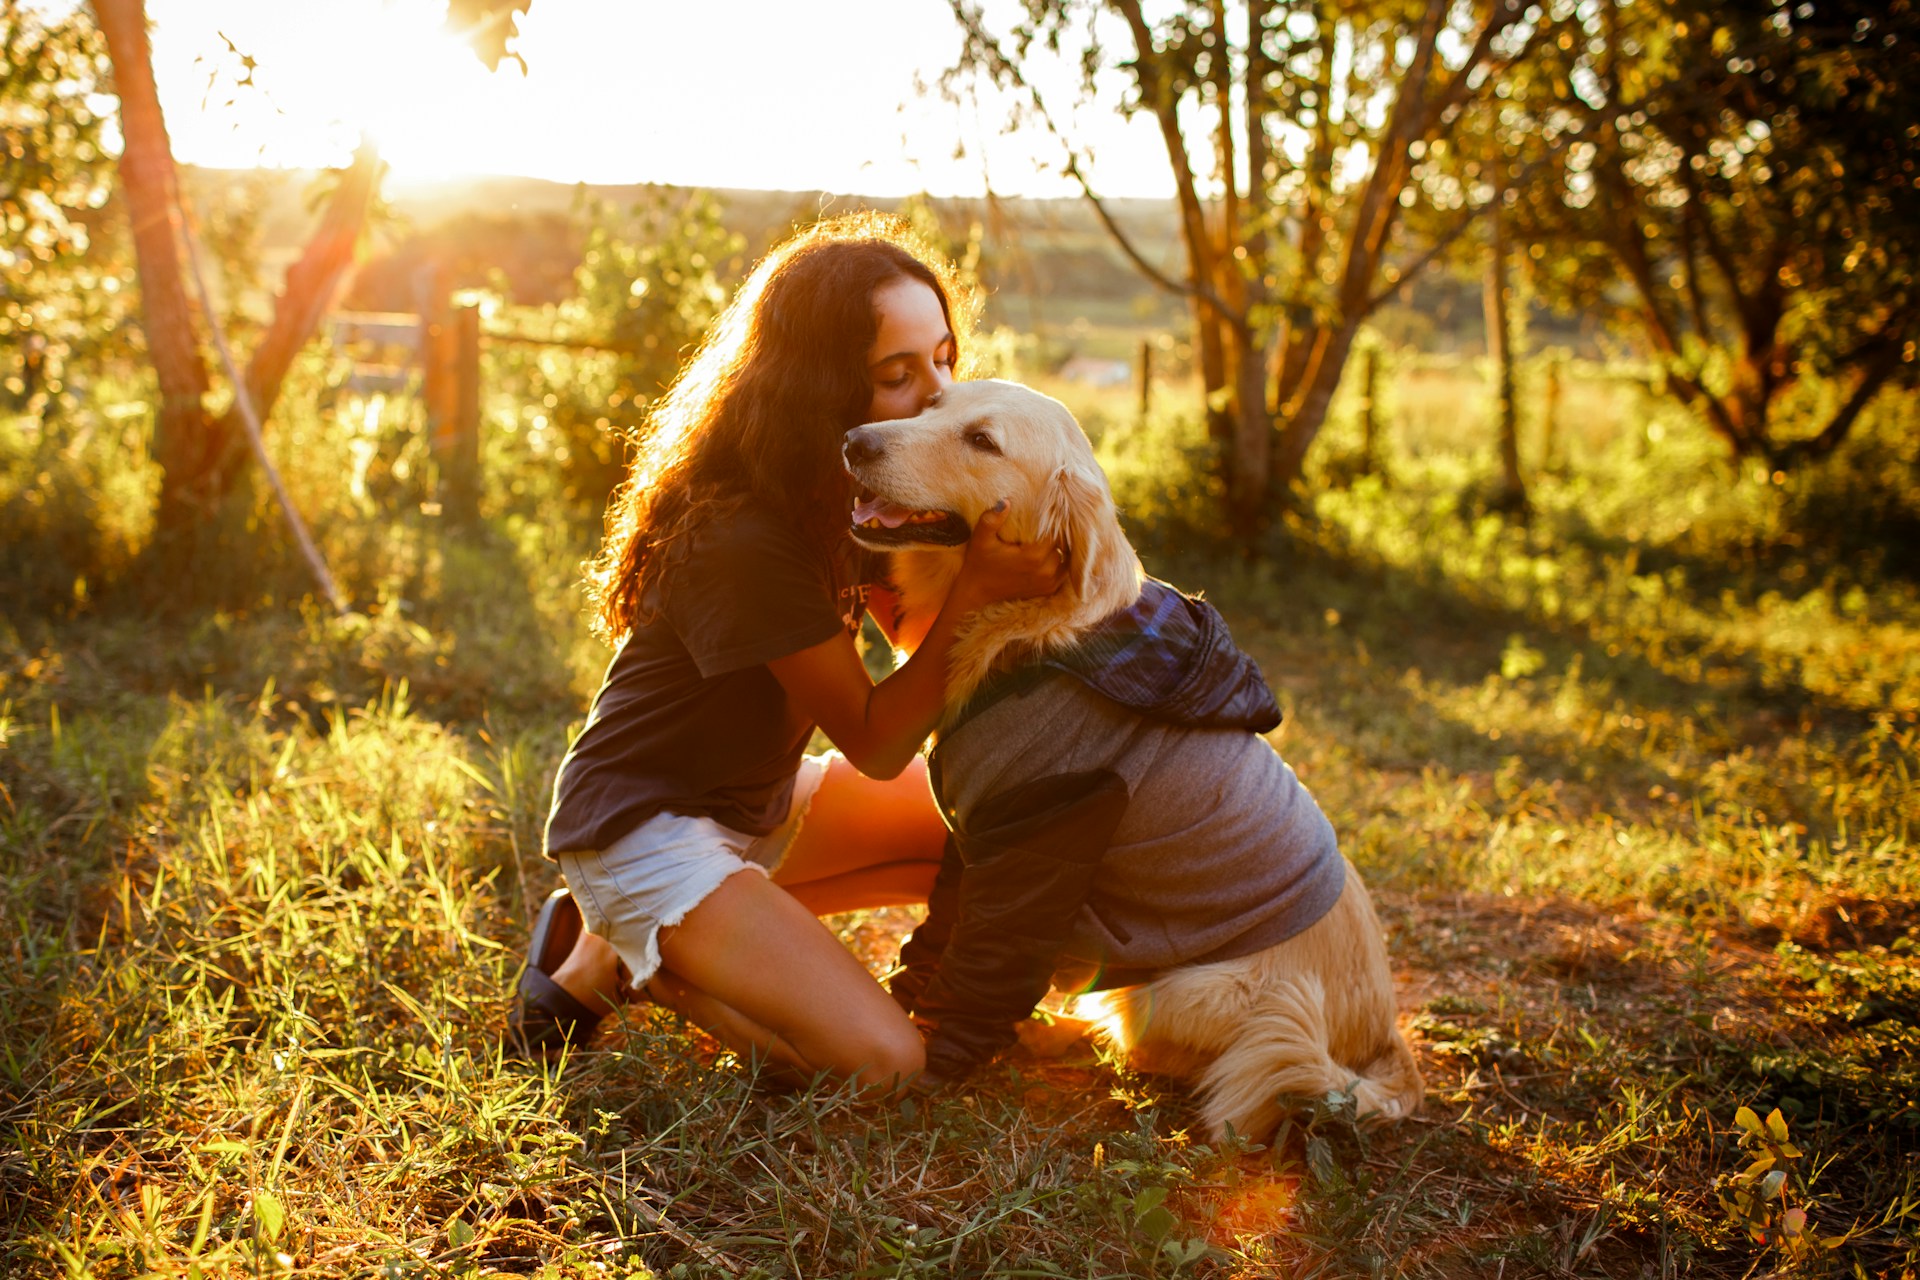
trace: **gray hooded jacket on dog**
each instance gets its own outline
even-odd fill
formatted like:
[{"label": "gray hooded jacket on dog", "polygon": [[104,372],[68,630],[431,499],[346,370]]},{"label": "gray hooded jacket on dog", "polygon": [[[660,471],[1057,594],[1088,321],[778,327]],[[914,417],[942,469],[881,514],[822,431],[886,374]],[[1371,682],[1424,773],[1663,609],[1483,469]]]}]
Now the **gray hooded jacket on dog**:
[{"label": "gray hooded jacket on dog", "polygon": [[1291,769],[1260,735],[1281,720],[1273,696],[1252,660],[1234,646],[1216,610],[1151,579],[1138,603],[1105,622],[1075,648],[989,682],[941,735],[931,760],[934,791],[963,849],[983,812],[1002,830],[1017,815],[1003,801],[1014,791],[1035,794],[1034,781],[1070,775],[1101,778],[1119,801],[1117,817],[1084,901],[1062,904],[1075,915],[1054,969],[1054,985],[1081,990],[1139,982],[1166,968],[1250,955],[1302,932],[1334,906],[1346,880],[1333,828]]}]

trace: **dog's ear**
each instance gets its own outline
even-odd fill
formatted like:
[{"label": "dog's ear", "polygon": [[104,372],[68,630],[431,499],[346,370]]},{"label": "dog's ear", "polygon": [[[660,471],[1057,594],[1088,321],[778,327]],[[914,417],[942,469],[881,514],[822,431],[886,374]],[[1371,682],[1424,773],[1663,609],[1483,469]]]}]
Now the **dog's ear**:
[{"label": "dog's ear", "polygon": [[1051,477],[1036,537],[1049,540],[1065,549],[1067,584],[1081,600],[1093,597],[1103,570],[1111,572],[1113,555],[1124,546],[1112,497],[1099,471],[1062,464]]}]

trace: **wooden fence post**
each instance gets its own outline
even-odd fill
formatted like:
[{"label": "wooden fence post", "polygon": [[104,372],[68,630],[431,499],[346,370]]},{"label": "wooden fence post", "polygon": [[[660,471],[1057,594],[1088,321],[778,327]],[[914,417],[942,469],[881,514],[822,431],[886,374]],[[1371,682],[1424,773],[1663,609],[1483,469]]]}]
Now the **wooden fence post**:
[{"label": "wooden fence post", "polygon": [[444,517],[463,522],[477,518],[479,487],[479,434],[480,400],[479,373],[480,313],[476,304],[452,306],[438,297],[422,314],[423,392],[427,410],[431,449],[439,469],[438,497]]},{"label": "wooden fence post", "polygon": [[1151,400],[1152,374],[1152,345],[1150,339],[1142,339],[1139,346],[1138,369],[1139,395],[1139,418],[1144,423],[1149,416]]},{"label": "wooden fence post", "polygon": [[1494,500],[1499,509],[1525,513],[1529,504],[1519,453],[1519,434],[1514,372],[1516,337],[1513,310],[1514,293],[1510,270],[1510,248],[1503,205],[1508,185],[1503,167],[1498,169],[1494,203],[1488,215],[1490,238],[1483,296],[1491,383],[1491,395],[1501,476]]},{"label": "wooden fence post", "polygon": [[429,448],[436,462],[444,457],[446,442],[452,429],[452,363],[449,345],[451,312],[449,299],[443,291],[431,288],[422,299],[419,318],[420,326],[419,349],[422,374],[422,396],[426,412]]},{"label": "wooden fence post", "polygon": [[1543,468],[1559,470],[1561,466],[1560,416],[1563,387],[1562,383],[1566,354],[1564,349],[1556,347],[1550,352],[1546,367],[1543,400],[1541,457]]},{"label": "wooden fence post", "polygon": [[1369,340],[1361,349],[1361,395],[1360,406],[1362,437],[1361,475],[1372,475],[1378,467],[1377,413],[1378,395],[1378,344]]},{"label": "wooden fence post", "polygon": [[445,485],[444,510],[449,519],[468,523],[477,518],[480,474],[479,435],[480,409],[480,311],[476,304],[465,304],[454,309],[451,346],[452,364],[451,428],[441,469]]}]

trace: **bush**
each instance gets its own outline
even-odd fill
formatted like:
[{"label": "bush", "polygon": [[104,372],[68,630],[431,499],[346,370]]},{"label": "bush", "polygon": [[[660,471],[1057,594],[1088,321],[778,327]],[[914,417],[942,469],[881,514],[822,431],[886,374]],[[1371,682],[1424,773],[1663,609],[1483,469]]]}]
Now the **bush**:
[{"label": "bush", "polygon": [[43,420],[25,417],[0,420],[0,569],[11,612],[60,616],[84,609],[95,595],[123,573],[150,535],[158,472],[145,456],[151,420],[137,398],[106,413],[87,405],[56,429]]},{"label": "bush", "polygon": [[[549,493],[564,503],[597,512],[624,473],[627,443],[729,296],[730,282],[742,271],[743,240],[721,224],[719,205],[705,192],[649,186],[644,197],[620,215],[605,203],[585,205],[578,212],[588,223],[585,248],[574,275],[575,295],[556,305],[505,310],[499,318],[516,332],[599,348],[489,343],[485,373],[489,396],[489,469],[496,478],[495,499],[503,506],[523,511]],[[532,481],[529,473],[548,475],[546,482]]]}]

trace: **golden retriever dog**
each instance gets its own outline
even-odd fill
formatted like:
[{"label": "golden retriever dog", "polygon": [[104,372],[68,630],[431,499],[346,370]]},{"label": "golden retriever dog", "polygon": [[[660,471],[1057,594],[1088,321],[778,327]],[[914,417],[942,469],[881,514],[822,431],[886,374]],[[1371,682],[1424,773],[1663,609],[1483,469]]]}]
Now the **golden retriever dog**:
[{"label": "golden retriever dog", "polygon": [[[1124,741],[1148,732],[1183,734],[1234,754],[1201,805],[1237,814],[1234,839],[1246,846],[1228,879],[1282,858],[1283,826],[1314,820],[1324,829],[1323,886],[1312,923],[1259,950],[1139,970],[1142,981],[1081,995],[1075,1007],[1137,1069],[1186,1078],[1197,1087],[1202,1126],[1212,1135],[1266,1136],[1282,1118],[1282,1098],[1351,1094],[1359,1115],[1387,1121],[1416,1110],[1423,1088],[1416,1060],[1398,1029],[1387,951],[1366,887],[1334,845],[1330,826],[1264,737],[1246,729],[1163,729],[1093,694],[1078,693],[1081,719],[1006,715],[976,741],[974,774],[995,769],[1003,741],[1013,770],[1046,771],[1049,753],[1104,750],[1089,735]],[[982,380],[955,384],[917,418],[869,425],[849,432],[844,451],[849,470],[866,492],[854,514],[854,537],[892,553],[892,577],[907,615],[932,616],[955,578],[970,530],[982,512],[1004,498],[1011,504],[1003,537],[1054,542],[1065,558],[1065,583],[1056,596],[997,604],[976,614],[957,641],[948,675],[948,718],[935,741],[936,774],[946,734],[982,685],[1075,645],[1106,619],[1135,605],[1150,585],[1119,524],[1106,479],[1082,430],[1061,403],[1016,383]],[[1133,920],[1184,920],[1203,932],[1210,891],[1231,894],[1236,885],[1173,884],[1208,866],[1204,850],[1122,869],[1111,857],[1091,871],[1095,888],[1077,927],[1096,928],[1102,909],[1133,911]],[[1159,795],[1152,767],[1131,780],[1133,795],[1112,842],[1140,848],[1203,828],[1180,811],[1190,776]],[[963,779],[940,798],[951,818],[967,804]],[[1107,876],[1134,877],[1111,901],[1102,897]],[[1297,797],[1278,810],[1268,800],[1290,787]],[[1157,898],[1156,867],[1165,868],[1166,900]],[[1162,745],[1153,759],[1173,759],[1173,749]],[[1000,776],[974,791],[1010,784]]]}]

